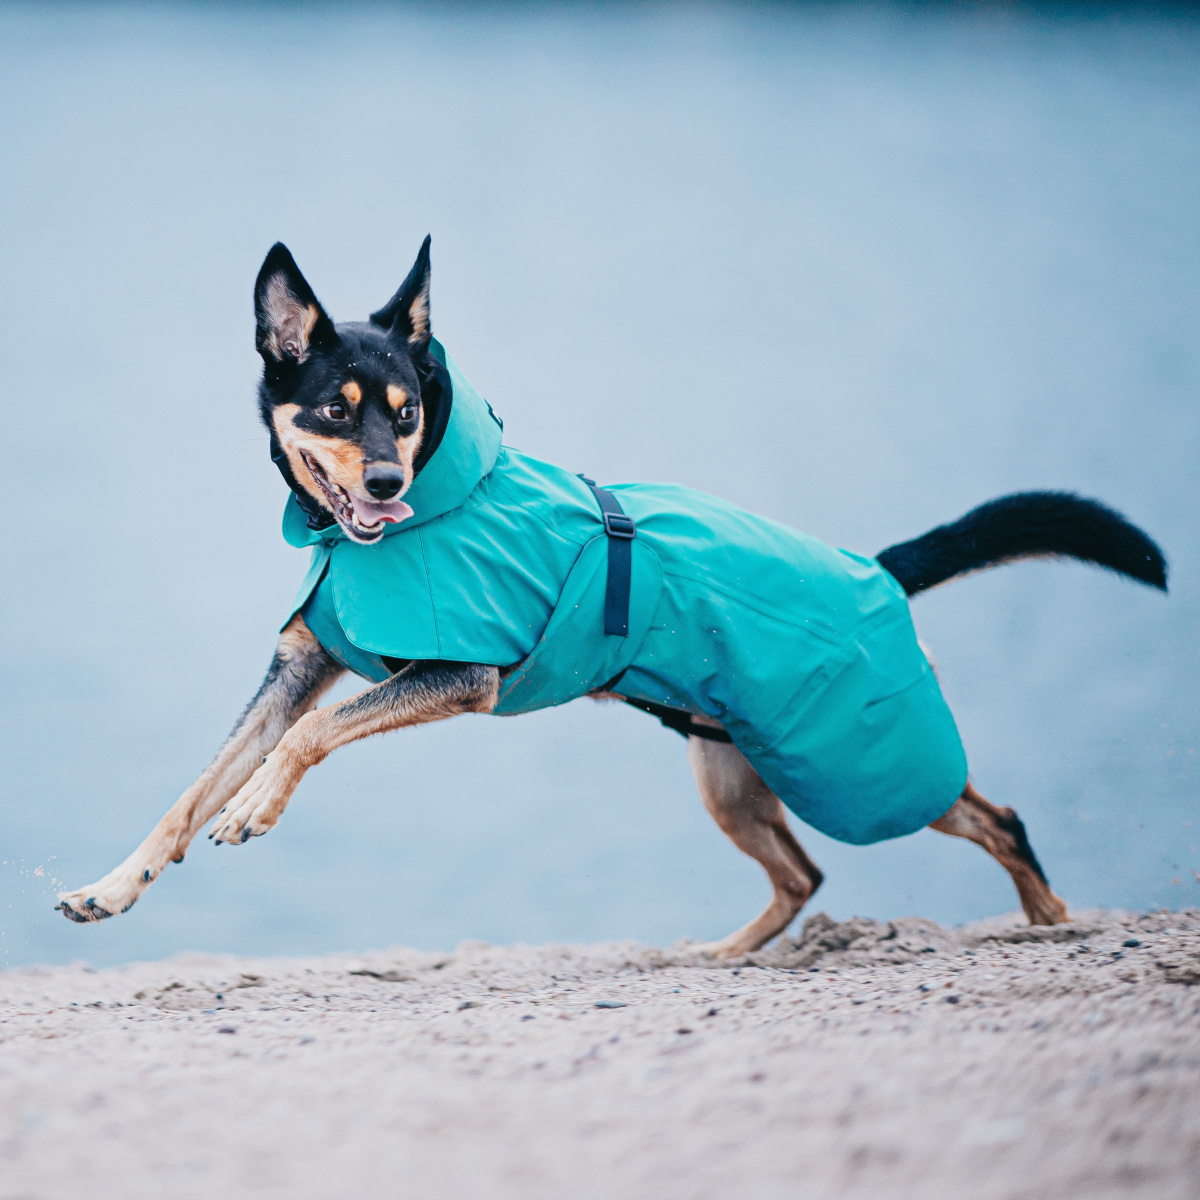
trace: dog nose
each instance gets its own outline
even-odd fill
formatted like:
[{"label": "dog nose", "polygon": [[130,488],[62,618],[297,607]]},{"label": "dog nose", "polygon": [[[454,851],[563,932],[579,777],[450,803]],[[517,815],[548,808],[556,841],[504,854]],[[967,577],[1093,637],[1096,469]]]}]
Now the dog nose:
[{"label": "dog nose", "polygon": [[404,485],[404,474],[399,466],[384,463],[370,466],[364,472],[363,478],[366,489],[375,500],[383,501],[392,500]]}]

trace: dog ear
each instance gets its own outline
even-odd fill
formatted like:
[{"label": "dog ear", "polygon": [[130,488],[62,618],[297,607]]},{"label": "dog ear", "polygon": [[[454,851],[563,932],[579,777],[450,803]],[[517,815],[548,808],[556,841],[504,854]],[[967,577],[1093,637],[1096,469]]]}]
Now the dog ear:
[{"label": "dog ear", "polygon": [[426,235],[413,266],[398,291],[384,307],[370,315],[371,323],[389,330],[389,339],[404,343],[411,355],[422,354],[428,346],[431,336],[430,313],[430,251],[431,237]]},{"label": "dog ear", "polygon": [[277,242],[268,253],[257,277],[254,295],[256,322],[256,348],[265,361],[295,365],[305,360],[311,348],[336,344],[337,337],[334,327],[285,245]]}]

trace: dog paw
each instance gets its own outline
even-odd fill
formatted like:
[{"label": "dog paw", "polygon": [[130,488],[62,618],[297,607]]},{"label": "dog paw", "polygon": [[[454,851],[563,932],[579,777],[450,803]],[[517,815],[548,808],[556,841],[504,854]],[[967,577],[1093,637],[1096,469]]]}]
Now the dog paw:
[{"label": "dog paw", "polygon": [[127,911],[135,904],[142,889],[121,880],[107,877],[95,885],[60,894],[55,908],[70,920],[80,923],[96,922]]},{"label": "dog paw", "polygon": [[1031,925],[1051,926],[1070,922],[1074,919],[1070,916],[1066,903],[1059,897],[1047,889],[1046,894],[1029,900],[1026,904],[1026,913]]},{"label": "dog paw", "polygon": [[691,953],[724,962],[739,959],[752,952],[757,948],[754,944],[733,935],[719,941],[696,944],[688,948]]},{"label": "dog paw", "polygon": [[214,843],[236,845],[243,844],[251,838],[263,835],[276,825],[290,798],[295,786],[275,754],[269,756],[251,778],[218,814],[208,836]]}]

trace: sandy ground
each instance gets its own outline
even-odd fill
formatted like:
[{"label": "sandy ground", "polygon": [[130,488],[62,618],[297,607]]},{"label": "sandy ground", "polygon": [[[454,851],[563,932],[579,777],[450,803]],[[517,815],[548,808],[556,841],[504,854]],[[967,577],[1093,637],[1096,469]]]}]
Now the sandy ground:
[{"label": "sandy ground", "polygon": [[1013,916],[949,931],[928,921],[809,918],[800,935],[742,963],[720,968],[678,945],[667,952],[633,944],[496,948],[467,943],[444,955],[404,950],[293,960],[195,956],[97,971],[82,967],[24,969],[0,974],[0,1198],[103,1197],[598,1197],[615,1198],[784,1197],[1200,1197],[1200,909],[1174,914],[1081,913],[1073,925],[1035,931]]}]

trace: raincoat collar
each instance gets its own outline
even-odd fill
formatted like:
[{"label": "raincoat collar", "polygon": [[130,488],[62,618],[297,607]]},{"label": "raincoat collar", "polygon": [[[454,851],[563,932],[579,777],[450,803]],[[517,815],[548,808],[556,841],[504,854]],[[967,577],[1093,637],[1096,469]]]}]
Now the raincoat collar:
[{"label": "raincoat collar", "polygon": [[[388,525],[382,537],[387,538],[424,524],[460,506],[495,465],[501,446],[502,422],[459,370],[442,345],[435,338],[430,345],[431,353],[446,367],[451,381],[450,414],[441,442],[419,473],[404,498],[415,514],[403,522]],[[317,531],[308,526],[308,516],[293,490],[285,506],[283,532],[286,542],[296,547],[334,544],[340,540],[349,540],[336,522]]]}]

